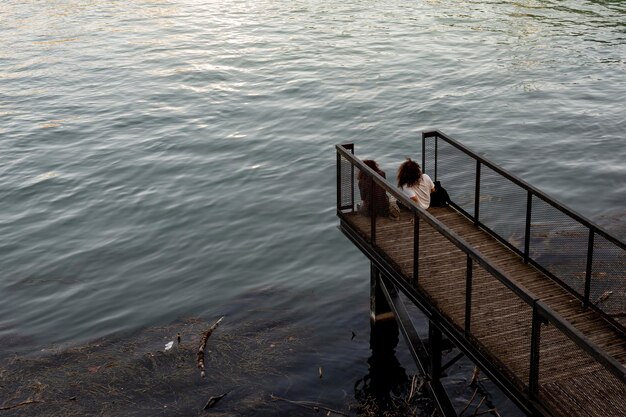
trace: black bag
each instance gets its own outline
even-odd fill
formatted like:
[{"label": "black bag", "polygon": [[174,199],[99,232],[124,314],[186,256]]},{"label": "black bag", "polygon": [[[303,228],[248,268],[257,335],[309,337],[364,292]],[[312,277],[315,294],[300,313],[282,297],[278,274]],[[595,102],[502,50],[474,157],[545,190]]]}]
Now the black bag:
[{"label": "black bag", "polygon": [[440,181],[435,181],[435,191],[431,193],[430,198],[431,196],[431,200],[430,207],[447,207],[450,202],[449,194],[441,185]]}]

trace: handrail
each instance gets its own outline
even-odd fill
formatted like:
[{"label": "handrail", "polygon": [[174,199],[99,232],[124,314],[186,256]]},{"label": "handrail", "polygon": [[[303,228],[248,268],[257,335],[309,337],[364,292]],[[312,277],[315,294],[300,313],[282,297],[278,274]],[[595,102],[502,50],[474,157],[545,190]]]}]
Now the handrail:
[{"label": "handrail", "polygon": [[549,196],[540,190],[484,157],[477,154],[451,137],[440,131],[436,130],[428,131],[421,133],[424,139],[432,137],[440,138],[483,164],[526,190],[530,191],[535,195],[558,210],[568,215],[575,220],[594,231],[594,232],[615,244],[622,249],[626,250],[626,244],[606,230],[592,221]]},{"label": "handrail", "polygon": [[[461,237],[416,203],[385,179],[346,149],[345,145],[336,145],[336,151],[353,165],[372,178],[375,183],[397,199],[415,215],[424,220],[439,233],[482,267],[515,294],[519,298],[533,309],[533,322],[536,315],[551,323],[578,346],[595,359],[606,369],[621,381],[626,383],[626,367],[620,363],[594,343],[588,339],[569,322],[549,307],[538,297],[508,276],[496,266],[491,264],[481,253],[472,247]],[[538,350],[538,344],[533,347]],[[534,340],[538,343],[538,336]],[[538,362],[534,365],[539,366]]]},{"label": "handrail", "polygon": [[557,313],[544,302],[538,299],[537,304],[538,312],[542,317],[553,324],[578,346],[603,365],[609,371],[620,380],[626,383],[626,367],[605,352],[596,344],[590,340]]},{"label": "handrail", "polygon": [[[467,217],[473,220],[474,224],[481,227],[523,258],[525,263],[529,263],[557,282],[582,301],[582,305],[586,308],[590,307],[601,314],[605,319],[622,332],[626,334],[626,325],[618,321],[606,308],[591,300],[592,284],[599,282],[594,276],[596,259],[596,235],[600,237],[614,249],[626,252],[626,243],[583,216],[550,197],[541,191],[485,158],[477,154],[452,138],[437,130],[422,132],[422,142],[423,160],[426,153],[426,143],[428,139],[434,139],[434,170],[436,178],[439,162],[439,156],[438,147],[439,139],[455,148],[472,160],[476,161],[476,175],[474,197],[474,213],[470,214],[462,207],[454,203],[451,204]],[[534,197],[555,209],[567,220],[587,230],[585,277],[583,290],[572,287],[571,278],[550,270],[550,266],[533,256],[530,249],[532,232],[533,202]],[[480,215],[480,191],[481,177],[480,168],[483,164],[501,177],[509,181],[527,194],[523,250],[511,243],[497,231],[481,220]]]},{"label": "handrail", "polygon": [[360,170],[367,172],[373,179],[380,186],[392,195],[404,205],[410,208],[413,213],[417,213],[420,217],[457,247],[478,262],[481,266],[494,275],[506,286],[517,295],[529,304],[531,304],[539,298],[520,285],[515,283],[500,270],[496,266],[492,265],[477,251],[472,247],[461,237],[438,220],[424,209],[398,190],[398,188],[390,185],[388,181],[357,158],[346,150],[342,145],[336,145],[338,152],[356,166]]}]

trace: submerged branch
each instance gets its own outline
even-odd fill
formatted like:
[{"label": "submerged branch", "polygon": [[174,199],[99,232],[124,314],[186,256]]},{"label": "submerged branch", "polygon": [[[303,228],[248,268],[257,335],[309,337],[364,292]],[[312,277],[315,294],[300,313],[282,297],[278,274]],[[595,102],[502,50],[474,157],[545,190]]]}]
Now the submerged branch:
[{"label": "submerged branch", "polygon": [[39,403],[42,401],[32,400],[28,400],[11,406],[0,407],[0,411],[4,411],[13,409],[27,405],[32,404]]},{"label": "submerged branch", "polygon": [[318,412],[321,410],[327,411],[327,412],[347,417],[351,417],[350,415],[321,405],[317,403],[306,401],[295,401],[275,396],[273,394],[269,397],[275,401],[282,401]]},{"label": "submerged branch", "polygon": [[224,317],[222,316],[203,334],[198,351],[197,356],[197,366],[201,371],[201,377],[205,377],[205,357],[204,353],[208,339],[212,333],[218,326]]}]

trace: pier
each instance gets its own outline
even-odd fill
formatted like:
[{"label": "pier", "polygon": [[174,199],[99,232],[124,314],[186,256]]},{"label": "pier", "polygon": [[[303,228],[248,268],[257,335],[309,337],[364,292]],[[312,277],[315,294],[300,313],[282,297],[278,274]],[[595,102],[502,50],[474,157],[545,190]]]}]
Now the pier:
[{"label": "pier", "polygon": [[[528,416],[577,417],[626,417],[626,244],[595,224],[524,181],[439,131],[422,133],[422,170],[447,188],[452,202],[446,207],[420,208],[388,181],[372,170],[356,157],[353,144],[337,145],[337,214],[340,220],[339,229],[371,260],[372,322],[394,318],[443,417],[458,416],[440,381],[442,371],[463,355],[467,356]],[[356,208],[360,201],[357,173],[367,175],[369,187],[382,189],[404,206],[399,220],[361,214]],[[428,342],[420,340],[405,309],[402,298],[415,304],[429,320]],[[442,350],[453,346],[461,353],[448,363],[442,363]]]}]

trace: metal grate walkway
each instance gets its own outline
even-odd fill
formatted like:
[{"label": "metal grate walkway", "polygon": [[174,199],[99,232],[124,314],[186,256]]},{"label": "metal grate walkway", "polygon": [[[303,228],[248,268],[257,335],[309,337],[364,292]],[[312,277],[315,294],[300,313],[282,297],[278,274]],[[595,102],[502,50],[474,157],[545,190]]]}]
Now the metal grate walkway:
[{"label": "metal grate walkway", "polygon": [[[451,182],[451,207],[423,210],[356,157],[352,145],[337,146],[337,214],[341,220],[340,229],[371,261],[386,282],[393,285],[421,309],[433,325],[487,373],[527,415],[562,417],[626,417],[626,263],[626,244],[581,216],[440,132],[423,133],[422,152],[433,157],[421,163],[434,168],[434,176]],[[401,212],[400,221],[374,215],[370,217],[358,212],[357,206],[364,183],[370,189],[367,196],[393,196],[408,209]],[[463,166],[473,171],[466,175]]]},{"label": "metal grate walkway", "polygon": [[[540,398],[556,416],[595,416],[599,417],[626,416],[626,387],[596,361],[559,332],[547,326],[541,333],[539,388]],[[532,267],[526,264],[514,253],[452,208],[430,208],[429,212],[478,250],[522,287],[530,291],[578,329],[593,343],[622,363],[626,363],[626,338],[596,312],[582,308],[580,302],[560,286]],[[472,325],[471,330],[473,342],[507,372],[508,376],[522,386],[529,377],[531,330],[531,309],[526,303],[512,296],[509,289],[489,277],[474,273],[472,290]],[[422,222],[420,226],[419,252],[428,254],[420,258],[418,283],[434,306],[461,330],[465,328],[466,288],[466,263],[464,254],[431,227]],[[378,219],[376,231],[376,245],[392,265],[409,281],[413,278],[413,213],[404,211],[399,222],[384,218]],[[365,239],[369,239],[371,218],[353,212],[344,217]]]}]

